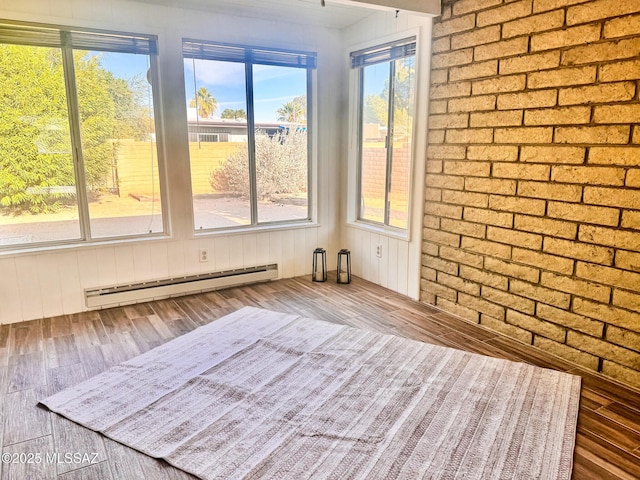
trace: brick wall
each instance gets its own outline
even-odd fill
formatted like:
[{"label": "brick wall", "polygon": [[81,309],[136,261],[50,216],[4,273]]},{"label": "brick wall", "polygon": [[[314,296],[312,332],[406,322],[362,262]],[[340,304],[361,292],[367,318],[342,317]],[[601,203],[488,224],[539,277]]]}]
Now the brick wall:
[{"label": "brick wall", "polygon": [[[130,140],[121,140],[118,152],[118,172],[121,197],[129,194],[150,196],[159,191],[159,186],[155,143],[142,142]],[[246,147],[246,142],[221,142],[189,142],[190,167],[192,176],[192,191],[194,195],[215,193],[210,183],[210,174],[222,164],[228,156],[235,152],[239,147]]]},{"label": "brick wall", "polygon": [[[365,197],[370,198],[384,198],[386,171],[387,151],[383,144],[375,146],[368,145],[363,148],[362,157],[362,192]],[[409,162],[409,155],[410,147],[405,143],[394,145],[393,152],[393,170],[391,192],[398,192],[405,197],[408,186]]]},{"label": "brick wall", "polygon": [[421,299],[467,319],[640,388],[640,102],[640,0],[443,0],[443,15],[434,23],[429,140],[421,288]]}]

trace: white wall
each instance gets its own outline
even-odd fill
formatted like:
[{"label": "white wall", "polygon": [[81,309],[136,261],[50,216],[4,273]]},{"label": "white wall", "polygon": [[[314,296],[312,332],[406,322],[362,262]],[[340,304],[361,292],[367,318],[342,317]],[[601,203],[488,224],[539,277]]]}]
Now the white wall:
[{"label": "white wall", "polygon": [[[240,17],[223,16],[205,12],[157,6],[125,0],[20,0],[0,3],[0,18],[6,19],[153,34],[159,36],[161,105],[165,134],[165,153],[171,237],[133,242],[116,242],[69,247],[62,249],[0,254],[0,323],[8,323],[85,310],[83,295],[84,288],[267,263],[279,263],[281,278],[310,273],[313,248],[321,246],[327,249],[331,267],[335,268],[335,254],[339,248],[338,198],[340,183],[335,179],[340,163],[339,126],[334,120],[339,117],[340,68],[340,32],[324,28]],[[265,46],[293,48],[318,52],[318,120],[316,132],[323,132],[318,143],[317,225],[293,229],[240,234],[194,237],[192,230],[190,182],[181,42],[183,37]],[[211,261],[199,264],[198,250],[202,247],[209,248]]]},{"label": "white wall", "polygon": [[[353,274],[415,299],[419,298],[425,165],[431,47],[431,31],[432,21],[430,17],[410,15],[401,12],[396,16],[395,12],[379,12],[343,31],[343,62],[347,62],[351,51],[382,43],[388,38],[400,35],[405,36],[417,35],[417,67],[418,71],[416,90],[417,101],[414,147],[414,162],[411,180],[411,218],[408,238],[401,238],[353,221],[355,216],[356,150],[350,131],[354,128],[354,117],[350,115],[349,106],[353,99],[353,94],[349,99],[349,89],[343,90],[341,117],[344,123],[342,143],[344,152],[348,152],[348,157],[343,164],[343,182],[341,207],[342,243],[351,250]],[[348,70],[345,65],[343,84],[349,85]],[[382,245],[382,258],[377,258],[376,245]]]},{"label": "white wall", "polygon": [[[418,135],[413,176],[411,235],[406,241],[346,224],[346,204],[351,197],[348,161],[348,53],[352,47],[399,32],[419,30],[419,81],[416,131],[426,132],[431,26],[431,18],[388,12],[378,12],[341,32],[326,28],[244,17],[238,17],[123,0],[21,0],[0,3],[0,18],[14,20],[153,34],[159,37],[161,106],[165,145],[165,161],[168,193],[170,236],[159,239],[74,246],[56,250],[36,250],[10,254],[0,252],[0,324],[77,312],[85,310],[83,292],[85,288],[268,263],[279,263],[281,278],[311,273],[311,251],[319,246],[327,249],[330,269],[335,268],[336,254],[341,247],[352,250],[354,274],[414,298],[419,295],[420,247],[422,217],[425,135]],[[183,37],[318,51],[318,114],[316,131],[321,133],[318,139],[316,207],[318,223],[301,228],[198,237],[192,233],[190,181],[181,41]],[[210,262],[199,264],[197,251],[205,246],[210,252]],[[383,244],[383,256],[379,260],[375,255],[376,244]]]}]

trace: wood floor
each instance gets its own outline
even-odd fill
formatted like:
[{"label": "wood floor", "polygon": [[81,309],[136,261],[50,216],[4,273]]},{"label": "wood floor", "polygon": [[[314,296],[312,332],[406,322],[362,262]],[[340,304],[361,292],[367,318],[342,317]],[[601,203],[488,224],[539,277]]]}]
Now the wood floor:
[{"label": "wood floor", "polygon": [[334,276],[326,283],[312,283],[307,276],[150,303],[0,326],[0,409],[3,425],[0,434],[2,457],[0,480],[58,479],[63,480],[183,480],[195,478],[164,463],[145,456],[36,406],[39,399],[65,388],[243,306],[250,305],[374,330],[483,354],[570,372],[583,377],[582,394],[573,472],[573,479],[640,479],[640,393],[562,360],[459,319],[357,278],[349,285],[336,285]]}]

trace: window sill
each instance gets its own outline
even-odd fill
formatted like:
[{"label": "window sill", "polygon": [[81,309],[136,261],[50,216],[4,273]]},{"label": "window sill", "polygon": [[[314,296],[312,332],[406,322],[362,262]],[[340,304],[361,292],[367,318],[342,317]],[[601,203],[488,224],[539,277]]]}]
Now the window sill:
[{"label": "window sill", "polygon": [[306,221],[301,221],[274,223],[255,226],[243,226],[227,228],[209,229],[198,230],[194,231],[194,237],[198,238],[208,236],[237,235],[266,232],[315,228],[320,227],[319,223],[310,220]]},{"label": "window sill", "polygon": [[170,239],[170,235],[165,233],[149,234],[144,237],[115,237],[103,240],[83,241],[78,241],[74,240],[49,243],[45,244],[4,246],[0,249],[0,257],[7,256],[16,256],[53,253],[76,249],[88,249],[112,246],[113,247],[130,244],[147,243],[158,242]]},{"label": "window sill", "polygon": [[409,230],[405,230],[392,227],[374,224],[362,221],[349,221],[345,224],[350,227],[376,234],[385,236],[390,238],[394,238],[406,242],[410,241],[410,234]]}]

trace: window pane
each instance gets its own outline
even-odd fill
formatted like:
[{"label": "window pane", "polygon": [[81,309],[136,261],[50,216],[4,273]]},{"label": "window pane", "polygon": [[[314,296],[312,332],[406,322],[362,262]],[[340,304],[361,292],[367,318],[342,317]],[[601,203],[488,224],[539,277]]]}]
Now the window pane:
[{"label": "window pane", "polygon": [[74,172],[61,50],[54,48],[6,45],[0,45],[0,245],[20,244],[77,239],[81,237],[79,225]]},{"label": "window pane", "polygon": [[387,149],[389,99],[389,85],[390,63],[382,63],[365,67],[361,70],[362,80],[361,102],[362,100],[360,179],[360,219],[381,223],[385,222],[385,202],[387,159],[388,154]]},{"label": "window pane", "polygon": [[256,170],[258,223],[304,219],[308,218],[308,166],[307,143],[307,69],[276,66],[256,65],[253,68],[253,89],[254,101]]},{"label": "window pane", "polygon": [[205,60],[184,59],[188,119],[189,145],[195,230],[207,229],[251,224],[249,160],[248,158],[245,67],[242,63]]},{"label": "window pane", "polygon": [[74,51],[74,61],[79,108],[79,112],[91,232],[93,238],[133,235],[162,232],[163,228],[154,117],[151,85],[148,80],[149,56],[124,53],[83,51]]},{"label": "window pane", "polygon": [[389,211],[389,225],[406,229],[408,225],[408,208],[409,182],[411,162],[413,114],[415,79],[415,57],[411,56],[395,61],[395,69],[393,105],[393,134],[392,157],[390,190],[388,195]]}]

